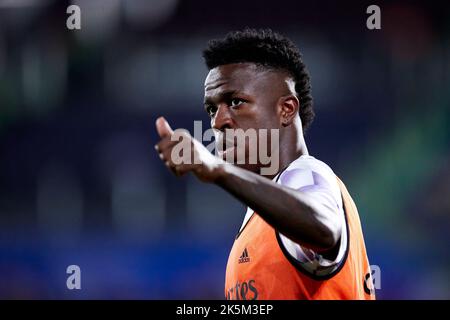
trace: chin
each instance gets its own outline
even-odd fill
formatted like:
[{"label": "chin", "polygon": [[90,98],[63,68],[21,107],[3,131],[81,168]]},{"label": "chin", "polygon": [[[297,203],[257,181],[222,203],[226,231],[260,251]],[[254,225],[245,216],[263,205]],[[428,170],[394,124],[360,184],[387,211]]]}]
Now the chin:
[{"label": "chin", "polygon": [[[249,164],[249,160],[248,157],[245,157],[245,162],[246,163],[242,164],[237,163],[238,155],[237,147],[236,149],[234,146],[223,151],[219,151],[218,153],[218,157],[225,161],[225,162],[233,164],[240,168],[259,174],[260,172],[261,165],[259,164]],[[248,152],[246,149],[246,153],[248,154]],[[227,157],[229,158],[227,161]]]}]

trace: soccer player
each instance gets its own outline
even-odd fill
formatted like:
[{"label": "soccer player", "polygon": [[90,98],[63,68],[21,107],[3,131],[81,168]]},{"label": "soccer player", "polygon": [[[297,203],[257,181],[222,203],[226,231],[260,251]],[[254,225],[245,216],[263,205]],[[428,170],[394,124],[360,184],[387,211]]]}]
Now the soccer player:
[{"label": "soccer player", "polygon": [[[249,207],[230,253],[226,271],[225,296],[230,299],[374,299],[370,269],[357,209],[345,186],[327,165],[309,154],[304,138],[304,133],[314,118],[310,81],[309,75],[298,49],[289,39],[269,30],[246,29],[230,33],[223,39],[210,41],[203,53],[209,71],[204,84],[204,106],[211,119],[211,125],[215,132],[217,144],[228,139],[224,136],[235,129],[278,130],[279,137],[278,170],[275,174],[261,175],[262,162],[234,164],[227,162],[230,154],[234,155],[238,153],[234,144],[231,148],[220,148],[217,156],[208,151],[202,144],[185,132],[181,134],[182,139],[174,139],[174,132],[164,118],[159,118],[155,124],[161,140],[155,147],[165,165],[178,176],[192,171],[202,182],[217,184]],[[191,148],[192,157],[201,161],[187,163],[174,160],[174,148],[187,139]],[[245,160],[249,159],[248,155],[252,146],[244,143]]]}]

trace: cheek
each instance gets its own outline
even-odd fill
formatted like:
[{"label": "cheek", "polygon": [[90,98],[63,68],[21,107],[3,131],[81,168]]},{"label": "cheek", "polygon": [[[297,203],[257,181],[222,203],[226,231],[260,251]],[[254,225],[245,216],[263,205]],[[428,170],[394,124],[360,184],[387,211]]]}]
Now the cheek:
[{"label": "cheek", "polygon": [[247,128],[264,128],[270,119],[272,118],[269,111],[265,105],[257,104],[250,104],[252,105],[245,106],[242,110],[239,115],[240,120],[241,120],[243,125],[245,124]]},{"label": "cheek", "polygon": [[257,127],[258,128],[271,130],[269,129],[278,129],[280,126],[280,121],[279,116],[275,111],[274,113],[273,109],[269,110],[265,109],[268,110],[259,114],[255,117],[255,123]]},{"label": "cheek", "polygon": [[243,107],[236,111],[234,119],[238,128],[246,130],[251,128],[255,129],[264,128],[268,129],[279,128],[280,123],[279,120],[280,116],[277,112],[276,103],[275,106],[272,102],[268,103],[263,101],[258,101],[241,106]]}]

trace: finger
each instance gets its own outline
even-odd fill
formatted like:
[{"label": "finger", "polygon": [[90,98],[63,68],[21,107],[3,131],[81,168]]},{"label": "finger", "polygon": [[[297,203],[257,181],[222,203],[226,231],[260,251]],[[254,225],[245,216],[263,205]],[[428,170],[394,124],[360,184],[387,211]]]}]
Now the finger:
[{"label": "finger", "polygon": [[173,162],[169,160],[165,160],[165,161],[163,160],[165,164],[165,165],[174,175],[178,176],[180,175],[178,171],[178,166],[174,164],[173,163]]},{"label": "finger", "polygon": [[172,155],[171,153],[172,149],[167,149],[159,153],[159,156],[161,160],[167,162],[165,161],[170,161],[171,166],[172,164]]},{"label": "finger", "polygon": [[159,144],[155,146],[155,148],[161,160],[165,162],[166,161],[173,161],[173,157],[177,158],[178,157],[182,157],[182,150],[180,155],[175,155],[171,153],[173,153],[173,149],[174,145],[178,142],[173,142],[169,141],[168,143],[164,144]]},{"label": "finger", "polygon": [[166,150],[167,149],[171,149],[179,142],[177,141],[172,141],[171,138],[167,137],[165,137],[159,142],[155,145],[155,150],[158,152],[162,152]]},{"label": "finger", "polygon": [[178,177],[183,176],[189,172],[191,171],[188,167],[188,165],[185,165],[181,164],[183,165],[171,165],[170,168],[173,173]]},{"label": "finger", "polygon": [[159,117],[156,121],[156,128],[158,133],[161,138],[168,137],[170,137],[173,133],[173,131],[168,123],[165,119],[164,117]]}]

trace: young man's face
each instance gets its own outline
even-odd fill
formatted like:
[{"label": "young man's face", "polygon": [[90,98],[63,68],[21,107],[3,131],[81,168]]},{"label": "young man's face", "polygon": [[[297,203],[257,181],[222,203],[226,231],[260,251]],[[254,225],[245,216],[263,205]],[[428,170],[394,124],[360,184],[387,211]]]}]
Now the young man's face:
[{"label": "young man's face", "polygon": [[[236,63],[216,67],[210,71],[205,80],[205,109],[211,118],[211,125],[215,132],[216,144],[221,138],[228,139],[225,129],[241,129],[247,132],[248,129],[256,129],[252,132],[260,133],[259,129],[267,129],[267,138],[266,149],[269,155],[271,148],[270,129],[281,129],[280,117],[281,113],[279,102],[281,97],[291,93],[289,86],[289,77],[283,72],[270,70],[266,70],[251,63]],[[261,146],[260,141],[261,135],[257,134],[257,140],[249,141],[250,137],[245,139],[245,164],[237,164],[252,171],[260,169],[260,163],[249,163],[249,152],[257,152]],[[218,145],[219,156],[228,161],[233,157],[235,163],[238,156],[236,145],[236,139],[233,139],[232,147],[220,152]],[[241,148],[239,152],[244,152]]]}]

